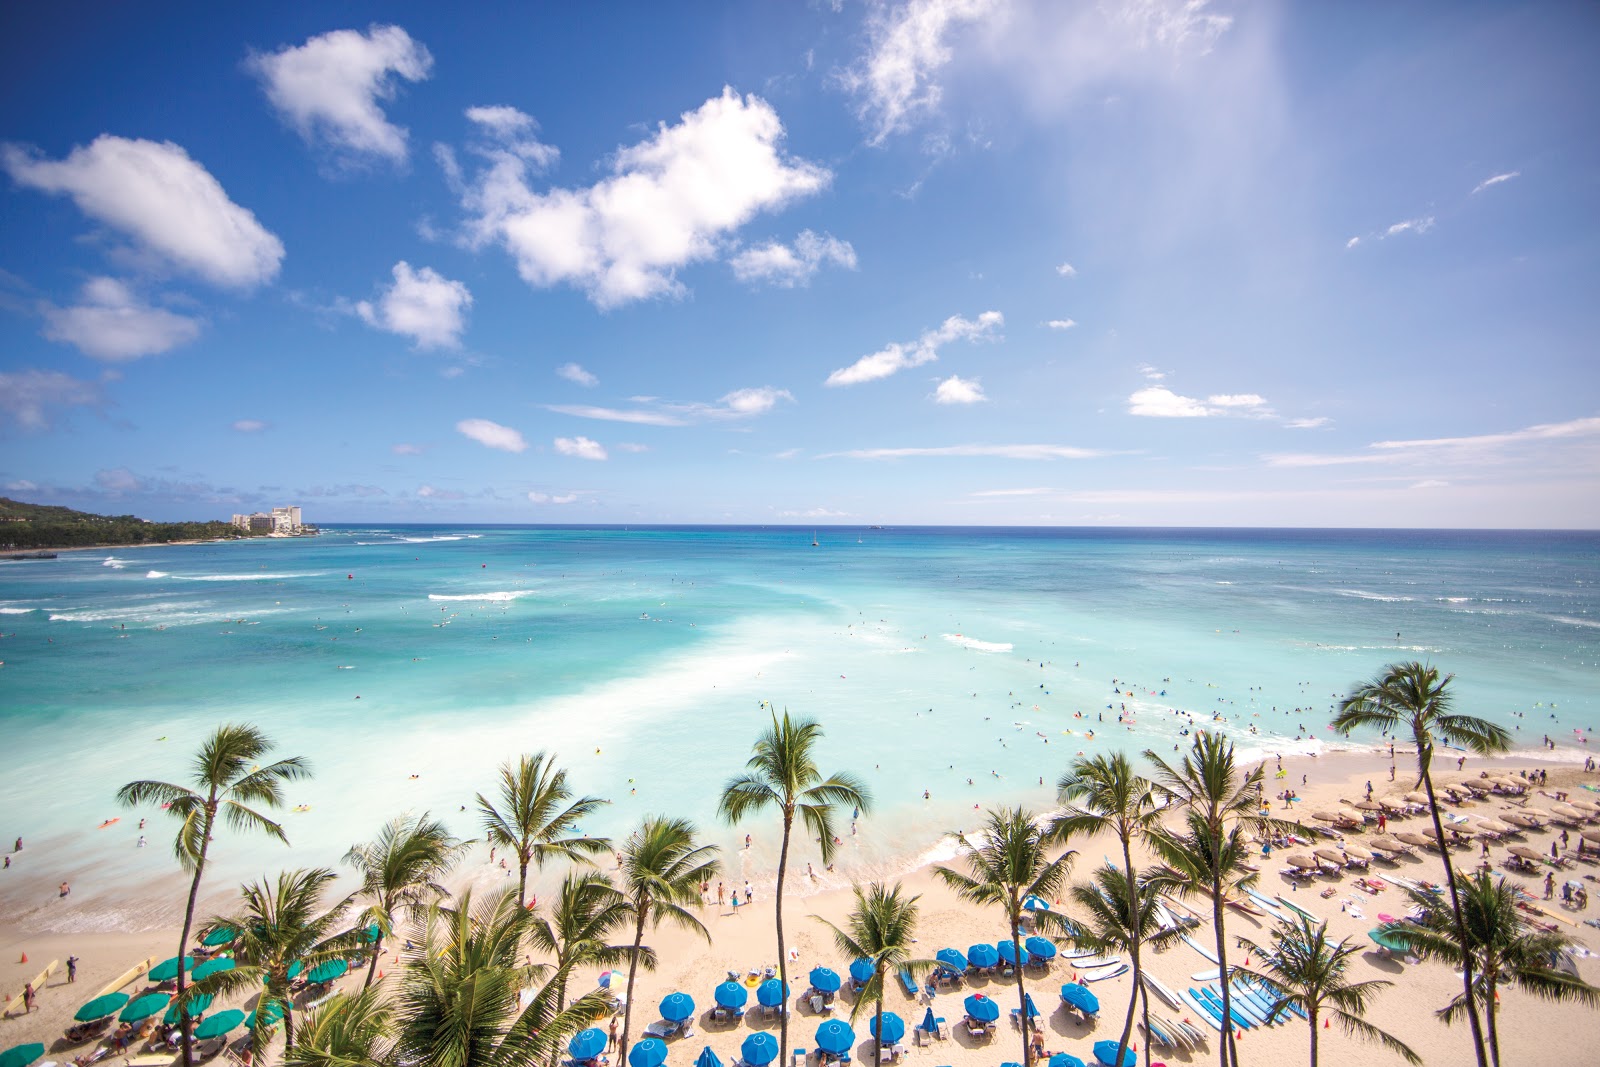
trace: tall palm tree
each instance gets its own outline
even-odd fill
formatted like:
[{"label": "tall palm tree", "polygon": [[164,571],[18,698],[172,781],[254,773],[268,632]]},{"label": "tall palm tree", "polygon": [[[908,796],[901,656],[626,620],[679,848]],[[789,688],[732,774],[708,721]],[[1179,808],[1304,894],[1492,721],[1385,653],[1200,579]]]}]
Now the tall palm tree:
[{"label": "tall palm tree", "polygon": [[519,1007],[519,995],[535,985],[548,969],[540,965],[522,965],[523,945],[534,916],[506,891],[475,904],[469,891],[451,909],[436,901],[427,911],[418,947],[407,955],[394,1007],[397,1021],[392,1062],[440,1067],[534,1067],[560,1052],[569,1038],[587,1025],[605,1007],[597,994],[586,995],[564,1009],[556,1007],[556,981],[538,986],[526,1008]]},{"label": "tall palm tree", "polygon": [[425,814],[415,817],[398,817],[385,825],[374,842],[352,846],[343,859],[363,876],[359,894],[367,898],[369,904],[359,919],[362,926],[377,925],[378,931],[364,986],[371,986],[385,938],[392,936],[396,912],[414,913],[430,900],[449,895],[440,882],[468,846],[450,834],[442,824]]},{"label": "tall palm tree", "polygon": [[[253,725],[221,725],[205,740],[192,762],[191,786],[155,780],[139,780],[126,784],[117,792],[117,800],[126,807],[157,803],[180,822],[173,850],[181,867],[192,874],[177,954],[180,961],[185,955],[192,927],[197,898],[218,816],[236,830],[260,830],[288,843],[283,828],[250,805],[273,808],[281,806],[283,783],[310,777],[310,765],[298,756],[260,767],[260,760],[276,746]],[[182,1056],[185,1067],[193,1066],[193,1050],[188,1028],[180,1023]],[[181,967],[177,976],[177,994],[180,1005],[185,1003],[186,976]]]},{"label": "tall palm tree", "polygon": [[1329,936],[1325,925],[1298,914],[1291,920],[1280,921],[1272,933],[1272,944],[1265,948],[1241,936],[1236,943],[1260,960],[1260,970],[1240,969],[1236,971],[1256,979],[1274,999],[1268,1021],[1295,1006],[1308,1017],[1310,1036],[1309,1067],[1318,1067],[1319,1020],[1324,1011],[1349,1035],[1376,1042],[1404,1057],[1410,1064],[1421,1064],[1421,1058],[1402,1041],[1363,1019],[1375,994],[1393,984],[1385,979],[1353,982],[1346,977],[1350,961],[1364,946],[1345,938],[1335,943]]},{"label": "tall palm tree", "polygon": [[[612,936],[627,927],[632,914],[628,899],[613,886],[604,873],[591,870],[576,870],[568,873],[545,915],[535,913],[528,938],[535,947],[554,958],[557,974],[556,1007],[565,1007],[565,976],[582,966],[615,967],[631,959],[633,951],[630,945],[610,943]],[[642,947],[641,952],[646,970],[653,970],[657,961],[653,949]]]},{"label": "tall palm tree", "polygon": [[[1138,912],[1145,903],[1145,896],[1137,890],[1137,874],[1132,857],[1132,841],[1146,839],[1161,823],[1150,781],[1136,774],[1124,753],[1118,753],[1077,758],[1057,783],[1058,794],[1066,809],[1056,819],[1055,829],[1065,840],[1080,834],[1093,835],[1108,831],[1116,835],[1122,850],[1125,891],[1121,896],[1134,910],[1128,915],[1127,930],[1137,933],[1148,928]],[[1135,991],[1142,989],[1142,939],[1136,936],[1128,946]],[[1133,1017],[1130,1003],[1115,1062],[1122,1063],[1131,1038]],[[1144,1060],[1149,1063],[1150,1053],[1147,1041]],[[1145,1024],[1148,1032],[1147,1005]]]},{"label": "tall palm tree", "polygon": [[[720,797],[719,813],[729,824],[738,824],[743,818],[774,808],[780,813],[782,830],[775,904],[779,981],[787,989],[787,965],[783,921],[784,888],[791,833],[797,813],[811,835],[818,840],[824,865],[832,862],[834,851],[833,811],[837,806],[852,805],[866,813],[872,800],[865,784],[854,775],[837,773],[824,778],[814,762],[814,750],[823,733],[821,725],[811,720],[793,720],[786,708],[781,719],[774,710],[771,727],[758,737],[744,774],[728,780]],[[788,1012],[780,1016],[780,1048],[788,1048]]]},{"label": "tall palm tree", "polygon": [[[1389,665],[1375,679],[1357,685],[1340,703],[1332,728],[1347,735],[1359,727],[1376,727],[1393,736],[1409,730],[1416,747],[1419,781],[1426,793],[1443,864],[1458,938],[1465,942],[1466,933],[1455,873],[1451,863],[1431,777],[1431,763],[1437,742],[1460,746],[1480,755],[1508,751],[1511,737],[1503,728],[1480,718],[1454,712],[1450,684],[1454,675],[1440,676],[1437,668],[1414,661]],[[1486,1050],[1479,1010],[1474,996],[1473,960],[1467,959],[1462,974],[1464,1006],[1472,1034],[1479,1067],[1486,1067]]]},{"label": "tall palm tree", "polygon": [[392,1004],[381,990],[364,988],[360,993],[339,993],[308,1013],[300,1022],[294,1040],[284,1053],[284,1067],[387,1067],[389,1050],[394,1040],[395,1013]]},{"label": "tall palm tree", "polygon": [[[968,874],[943,866],[935,867],[935,874],[965,902],[982,906],[999,906],[1005,913],[1017,960],[1025,959],[1019,934],[1024,901],[1030,896],[1059,900],[1074,852],[1066,852],[1051,861],[1046,850],[1057,841],[1056,831],[1032,813],[1022,808],[990,809],[982,829],[971,839],[958,830],[953,835],[964,854]],[[1022,967],[1016,967],[1024,1066],[1031,1064],[1030,1018],[1027,1013]],[[1065,931],[1065,918],[1052,911],[1039,911],[1034,916],[1042,930]]]},{"label": "tall palm tree", "polygon": [[[1182,932],[1176,928],[1162,929],[1155,910],[1162,886],[1148,877],[1131,884],[1123,871],[1108,865],[1096,871],[1090,884],[1073,885],[1068,892],[1083,917],[1072,922],[1071,938],[1082,947],[1101,953],[1128,953],[1131,957],[1141,944],[1160,951],[1180,938]],[[1143,1017],[1145,1030],[1149,1035],[1148,998],[1141,979],[1136,978],[1132,985],[1122,1036],[1114,1063],[1123,1063],[1131,1037],[1136,999],[1145,992]],[[1146,1040],[1146,1062],[1150,1058]]]},{"label": "tall palm tree", "polygon": [[634,985],[638,966],[646,951],[643,945],[644,931],[669,923],[700,934],[710,943],[710,934],[689,908],[700,903],[700,885],[716,876],[719,868],[716,846],[695,844],[696,827],[687,820],[662,816],[647,816],[622,849],[622,888],[635,929],[629,964],[626,1005],[617,1063],[626,1063],[634,998]]},{"label": "tall palm tree", "polygon": [[[1556,958],[1575,944],[1569,937],[1530,925],[1517,905],[1516,890],[1502,878],[1497,880],[1485,871],[1461,879],[1461,915],[1467,935],[1458,937],[1454,914],[1428,892],[1407,891],[1421,908],[1421,923],[1388,923],[1382,928],[1404,938],[1414,953],[1459,967],[1472,966],[1474,992],[1485,1006],[1488,1051],[1494,1067],[1500,1064],[1497,1022],[1498,986],[1506,980],[1525,991],[1548,1000],[1578,1002],[1590,1007],[1600,1006],[1600,989],[1583,982],[1576,974],[1556,969]],[[1465,991],[1438,1013],[1447,1024],[1466,1012],[1468,996]]]},{"label": "tall palm tree", "polygon": [[609,840],[575,834],[578,823],[608,801],[588,795],[574,800],[565,769],[557,767],[553,757],[542,751],[501,765],[499,808],[479,792],[477,800],[486,836],[493,845],[514,851],[519,862],[518,905],[525,904],[528,866],[532,863],[542,870],[545,863],[557,857],[579,862],[612,849]]},{"label": "tall palm tree", "polygon": [[[1184,834],[1157,833],[1149,839],[1165,862],[1164,884],[1184,895],[1203,890],[1211,900],[1219,967],[1227,974],[1224,905],[1229,891],[1254,881],[1254,874],[1246,870],[1247,835],[1296,828],[1294,824],[1271,818],[1262,805],[1263,768],[1241,773],[1236,762],[1234,747],[1223,735],[1202,731],[1195,736],[1189,751],[1174,765],[1150,749],[1143,754],[1155,767],[1153,783],[1157,793],[1186,808]],[[1218,1060],[1223,1067],[1237,1067],[1234,1028],[1224,1025]],[[1230,982],[1221,983],[1225,1021],[1231,1010]]]},{"label": "tall palm tree", "polygon": [[860,885],[853,885],[855,903],[844,930],[819,916],[814,918],[832,931],[836,948],[844,958],[869,960],[874,973],[861,990],[852,1009],[851,1019],[854,1023],[868,1003],[876,1005],[872,1033],[882,1034],[884,990],[890,974],[904,969],[919,977],[937,966],[937,960],[912,958],[920,895],[906,897],[899,882],[890,887],[874,881],[865,891]]}]

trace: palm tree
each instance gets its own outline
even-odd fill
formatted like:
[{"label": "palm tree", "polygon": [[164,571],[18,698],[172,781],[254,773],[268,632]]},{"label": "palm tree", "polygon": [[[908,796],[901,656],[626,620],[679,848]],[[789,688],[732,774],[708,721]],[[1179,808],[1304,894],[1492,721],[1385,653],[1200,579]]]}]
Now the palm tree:
[{"label": "palm tree", "polygon": [[[969,874],[938,865],[934,873],[965,902],[982,906],[999,906],[1004,910],[1018,961],[1024,959],[1019,932],[1024,901],[1030,896],[1059,900],[1074,852],[1066,852],[1052,861],[1047,856],[1047,848],[1056,841],[1056,832],[1030,812],[1018,807],[989,810],[984,826],[973,840],[958,830],[953,835],[963,851]],[[1022,1064],[1030,1065],[1030,1020],[1027,1012],[1021,965],[1016,970],[1023,1049]],[[1041,911],[1034,916],[1041,928],[1066,929],[1065,919],[1053,912]]]},{"label": "palm tree", "polygon": [[380,990],[365,988],[359,993],[337,993],[299,1022],[295,1038],[284,1053],[284,1067],[387,1067],[395,1019],[393,1007]]},{"label": "palm tree", "polygon": [[1275,998],[1269,1012],[1269,1021],[1294,1006],[1308,1017],[1310,1036],[1309,1067],[1318,1067],[1319,1019],[1325,1009],[1348,1035],[1376,1042],[1404,1057],[1410,1064],[1421,1064],[1421,1058],[1402,1041],[1363,1019],[1375,994],[1393,984],[1387,980],[1349,981],[1346,975],[1351,959],[1364,945],[1345,939],[1333,943],[1324,924],[1296,914],[1293,920],[1282,920],[1272,932],[1272,944],[1266,949],[1243,937],[1236,942],[1261,961],[1259,971],[1241,968],[1238,972],[1252,977]]},{"label": "palm tree", "polygon": [[[1416,747],[1420,783],[1425,789],[1445,871],[1457,935],[1464,943],[1466,932],[1456,879],[1447,849],[1431,776],[1431,763],[1436,743],[1456,745],[1481,755],[1508,751],[1511,737],[1506,730],[1485,720],[1453,712],[1452,674],[1440,678],[1437,668],[1416,661],[1390,665],[1373,680],[1357,685],[1340,704],[1332,727],[1347,735],[1358,727],[1378,727],[1391,736],[1409,729]],[[1473,991],[1473,960],[1465,960],[1462,976],[1465,1010],[1471,1030],[1479,1067],[1486,1067],[1486,1054],[1482,1024]]]},{"label": "palm tree", "polygon": [[588,994],[564,1009],[556,1007],[555,979],[536,989],[527,1007],[519,1009],[519,996],[548,970],[541,965],[522,965],[523,942],[532,924],[532,914],[507,891],[476,904],[466,892],[453,909],[435,901],[425,914],[419,947],[407,955],[394,1005],[397,1021],[392,1062],[440,1067],[532,1067],[546,1061],[605,1007],[599,995]]},{"label": "palm tree", "polygon": [[[1159,951],[1179,939],[1182,932],[1176,928],[1162,929],[1155,910],[1162,886],[1148,877],[1131,884],[1123,872],[1108,864],[1095,872],[1092,883],[1071,886],[1070,896],[1085,917],[1073,922],[1071,938],[1082,947],[1101,953],[1127,953],[1135,959],[1138,946],[1147,945]],[[1132,985],[1125,1023],[1114,1063],[1123,1063],[1131,1036],[1136,999],[1141,993],[1145,994],[1143,1015],[1145,1031],[1149,1034],[1148,995],[1137,976]],[[1146,1062],[1150,1058],[1146,1040]]]},{"label": "palm tree", "polygon": [[[117,792],[117,800],[126,807],[157,803],[180,822],[173,850],[181,868],[193,873],[177,953],[180,960],[185,956],[209,848],[219,815],[235,830],[261,830],[287,843],[283,828],[249,805],[275,808],[281,805],[283,783],[310,777],[310,765],[297,756],[260,767],[260,760],[276,746],[253,725],[222,725],[205,740],[192,762],[191,786],[152,780],[139,780],[126,784]],[[182,1056],[185,1067],[193,1066],[192,1043],[188,1028],[180,1022]],[[181,966],[176,979],[179,1004],[185,1003],[186,976]]]},{"label": "palm tree", "polygon": [[514,851],[519,861],[518,904],[526,902],[527,871],[531,862],[541,869],[548,860],[559,857],[578,862],[611,849],[609,840],[576,834],[577,824],[608,801],[588,795],[567,804],[574,794],[568,786],[566,769],[555,766],[553,757],[541,752],[501,765],[500,808],[478,793],[477,799],[487,839],[496,846]]},{"label": "palm tree", "polygon": [[[1055,831],[1065,839],[1080,834],[1114,833],[1121,845],[1126,886],[1121,898],[1135,910],[1128,915],[1127,930],[1138,933],[1148,926],[1137,912],[1145,903],[1145,895],[1137,890],[1137,876],[1130,847],[1135,839],[1145,840],[1160,824],[1151,783],[1135,773],[1125,754],[1118,752],[1109,756],[1079,757],[1057,783],[1058,794],[1066,809],[1056,820]],[[1135,937],[1126,948],[1130,957],[1134,990],[1142,990],[1141,938]],[[1131,1037],[1133,1018],[1131,1005],[1120,1039],[1116,1062],[1121,1064]],[[1150,1053],[1147,1041],[1144,1060],[1149,1063]],[[1148,1009],[1146,1003],[1145,1022],[1148,1033]]]},{"label": "palm tree", "polygon": [[630,954],[626,1005],[617,1063],[626,1063],[634,998],[634,985],[639,962],[646,956],[643,939],[646,929],[659,927],[664,921],[701,934],[710,943],[710,934],[689,909],[700,902],[700,885],[718,874],[717,846],[695,844],[696,827],[685,819],[648,815],[623,847],[621,868],[623,891],[628,900],[628,910],[635,927],[633,946]]},{"label": "palm tree", "polygon": [[378,931],[364,986],[372,985],[385,937],[392,936],[396,912],[414,913],[429,900],[449,895],[439,882],[468,847],[448,832],[443,824],[425,814],[417,817],[398,817],[385,825],[374,842],[352,846],[343,859],[363,875],[359,894],[369,899],[368,907],[359,919],[362,926],[377,925]]},{"label": "palm tree", "polygon": [[[556,1007],[565,1007],[565,975],[576,969],[589,966],[614,967],[632,958],[632,947],[610,943],[611,936],[626,927],[632,914],[628,900],[600,871],[587,870],[569,872],[548,909],[548,917],[535,913],[529,933],[531,944],[554,958],[557,971]],[[653,970],[656,963],[655,951],[645,946],[641,951],[646,969]]]},{"label": "palm tree", "polygon": [[[871,796],[863,781],[852,775],[836,773],[824,779],[814,760],[814,749],[823,734],[821,725],[811,720],[793,720],[786,709],[780,721],[774,710],[771,727],[758,738],[744,774],[728,780],[720,797],[719,814],[730,824],[737,824],[746,817],[775,807],[781,815],[782,831],[775,901],[779,982],[787,989],[787,958],[784,939],[783,904],[787,862],[792,828],[797,813],[819,843],[823,864],[831,863],[835,849],[832,816],[835,806],[850,804],[864,812],[870,808]],[[781,1014],[779,1048],[788,1048],[788,1012]]]},{"label": "palm tree", "polygon": [[[1461,916],[1467,933],[1459,938],[1453,913],[1427,892],[1408,891],[1421,909],[1421,923],[1390,923],[1381,928],[1404,938],[1413,952],[1424,958],[1438,959],[1457,967],[1471,966],[1474,977],[1473,993],[1486,1007],[1488,1050],[1493,1067],[1500,1065],[1497,1022],[1498,986],[1508,980],[1522,990],[1552,1001],[1572,1001],[1591,1007],[1600,1006],[1600,989],[1583,982],[1575,972],[1567,973],[1554,967],[1557,958],[1576,944],[1569,937],[1530,925],[1517,905],[1516,890],[1502,878],[1495,881],[1487,871],[1461,879]],[[1447,1024],[1466,1012],[1470,995],[1465,991],[1438,1013]]]},{"label": "palm tree", "polygon": [[[1223,974],[1227,974],[1224,906],[1228,892],[1253,882],[1255,876],[1245,868],[1248,853],[1246,831],[1258,833],[1298,827],[1263,814],[1262,791],[1263,769],[1259,767],[1242,775],[1237,767],[1233,744],[1220,734],[1201,731],[1177,765],[1170,764],[1152,749],[1143,753],[1155,766],[1154,786],[1158,793],[1186,808],[1184,835],[1160,832],[1149,838],[1166,865],[1161,883],[1184,895],[1203,890],[1211,899],[1218,960]],[[1230,982],[1222,982],[1224,1028],[1218,1056],[1222,1067],[1237,1066],[1234,1028],[1225,1024],[1231,1010]]]},{"label": "palm tree", "polygon": [[833,932],[835,946],[844,958],[867,959],[873,966],[873,974],[861,990],[852,1009],[851,1021],[855,1022],[868,1002],[876,1005],[872,1033],[882,1034],[883,1001],[887,975],[904,969],[918,977],[937,966],[937,960],[912,958],[920,896],[906,897],[899,882],[889,888],[875,881],[864,891],[860,885],[853,885],[855,904],[848,918],[846,931],[819,917],[814,917]]}]

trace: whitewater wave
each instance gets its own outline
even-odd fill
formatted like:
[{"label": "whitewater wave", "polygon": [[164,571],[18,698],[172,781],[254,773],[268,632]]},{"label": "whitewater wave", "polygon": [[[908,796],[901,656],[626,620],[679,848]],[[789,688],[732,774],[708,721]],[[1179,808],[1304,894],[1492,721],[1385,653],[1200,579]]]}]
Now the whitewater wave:
[{"label": "whitewater wave", "polygon": [[1600,621],[1589,619],[1584,619],[1568,616],[1551,615],[1546,617],[1551,620],[1581,627],[1592,628],[1600,628]]},{"label": "whitewater wave", "polygon": [[102,561],[102,566],[117,569],[124,569],[127,561],[121,560],[114,557],[109,557]]},{"label": "whitewater wave", "polygon": [[429,594],[428,599],[432,601],[484,601],[501,602],[514,600],[535,595],[530,589],[519,591],[501,591],[467,594]]},{"label": "whitewater wave", "polygon": [[1375,601],[1392,603],[1397,602],[1412,602],[1414,598],[1407,596],[1399,596],[1379,594],[1361,590],[1339,589],[1335,591],[1343,596]]},{"label": "whitewater wave", "polygon": [[170,575],[162,572],[152,571],[146,577],[171,577],[181,581],[210,582],[240,582],[319,577],[323,572],[250,573],[246,574],[216,575]]},{"label": "whitewater wave", "polygon": [[31,613],[37,609],[28,607],[18,608],[20,607],[0,607],[0,614],[11,615],[17,615]]},{"label": "whitewater wave", "polygon": [[146,577],[150,579],[156,579],[168,577],[170,576],[168,572],[164,572],[157,570],[152,570],[147,573]]},{"label": "whitewater wave", "polygon": [[958,634],[951,634],[947,633],[942,635],[944,639],[959,646],[982,652],[1008,652],[1013,650],[1014,644],[1007,642],[988,642]]}]

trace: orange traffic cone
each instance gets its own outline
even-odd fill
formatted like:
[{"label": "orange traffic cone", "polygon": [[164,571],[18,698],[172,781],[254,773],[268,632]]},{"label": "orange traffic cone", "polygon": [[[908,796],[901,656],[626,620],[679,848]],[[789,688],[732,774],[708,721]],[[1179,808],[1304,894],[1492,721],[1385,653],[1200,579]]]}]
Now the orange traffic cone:
[{"label": "orange traffic cone", "polygon": [[22,952],[19,963],[24,964],[28,963],[28,957],[26,952]]},{"label": "orange traffic cone", "polygon": [[1331,1023],[1331,1019],[1324,1019],[1324,1029],[1330,1028]]}]

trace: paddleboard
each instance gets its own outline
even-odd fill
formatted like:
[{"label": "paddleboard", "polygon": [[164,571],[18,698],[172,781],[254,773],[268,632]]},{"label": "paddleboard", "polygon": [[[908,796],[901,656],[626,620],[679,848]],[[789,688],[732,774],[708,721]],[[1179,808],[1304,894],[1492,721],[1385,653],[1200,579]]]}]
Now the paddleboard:
[{"label": "paddleboard", "polygon": [[1120,965],[1113,970],[1103,973],[1085,974],[1085,980],[1089,982],[1096,982],[1118,977],[1129,972],[1130,968],[1126,965]]},{"label": "paddleboard", "polygon": [[1293,911],[1298,913],[1313,922],[1320,923],[1324,921],[1307,910],[1295,904],[1287,898],[1280,896],[1277,899],[1285,906]]},{"label": "paddleboard", "polygon": [[1183,993],[1183,998],[1188,1005],[1195,1010],[1196,1014],[1208,1023],[1220,1033],[1223,1028],[1220,1019],[1220,1012],[1213,1008],[1198,997],[1192,988]]},{"label": "paddleboard", "polygon": [[1096,957],[1071,960],[1071,966],[1080,969],[1094,968],[1113,965],[1121,961],[1121,956],[1111,956],[1102,958]]},{"label": "paddleboard", "polygon": [[[1244,1029],[1253,1029],[1256,1025],[1252,1019],[1230,1004],[1229,1009],[1229,1014],[1234,1023]],[[1221,997],[1209,987],[1204,987],[1200,991],[1203,996],[1217,1007],[1220,1014],[1222,1007]]]},{"label": "paddleboard", "polygon": [[1173,991],[1147,972],[1143,972],[1142,978],[1147,988],[1154,991],[1160,999],[1164,1001],[1175,1010],[1183,1010],[1183,1004],[1178,996]]},{"label": "paddleboard", "polygon": [[1181,939],[1192,948],[1208,960],[1215,964],[1220,962],[1214,952],[1206,948],[1192,938],[1187,935],[1182,935]]},{"label": "paddleboard", "polygon": [[1205,971],[1197,972],[1191,975],[1191,980],[1199,982],[1208,982],[1216,980],[1220,977],[1220,969],[1212,969]]}]

